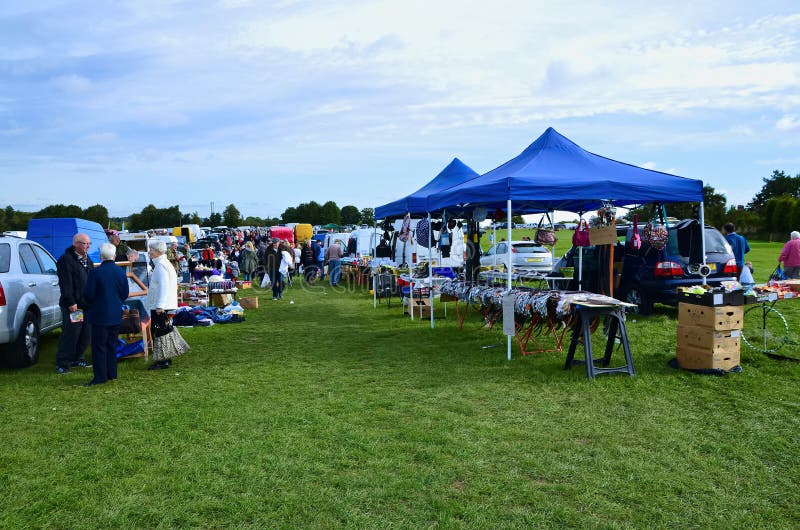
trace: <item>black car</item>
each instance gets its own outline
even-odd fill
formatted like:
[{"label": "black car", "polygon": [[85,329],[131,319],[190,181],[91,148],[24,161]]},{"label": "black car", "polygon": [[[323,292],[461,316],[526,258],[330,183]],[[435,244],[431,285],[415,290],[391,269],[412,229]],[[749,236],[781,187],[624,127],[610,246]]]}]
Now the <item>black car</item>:
[{"label": "black car", "polygon": [[[672,305],[677,304],[677,288],[681,286],[700,285],[703,280],[700,272],[707,272],[707,284],[718,285],[722,282],[735,280],[738,271],[731,248],[720,232],[715,227],[705,226],[707,271],[701,271],[702,257],[701,229],[697,220],[687,219],[668,227],[669,239],[665,248],[659,250],[643,242],[639,250],[631,247],[632,227],[627,230],[625,243],[617,245],[615,251],[615,265],[622,268],[619,286],[613,295],[617,298],[637,305],[639,314],[650,314],[655,302]],[[600,290],[609,282],[597,281],[598,272],[604,270],[607,279],[608,259],[603,253],[603,247],[584,247],[584,288],[592,291],[595,283]],[[555,267],[556,272],[560,266],[577,266],[577,252],[573,247]]]}]

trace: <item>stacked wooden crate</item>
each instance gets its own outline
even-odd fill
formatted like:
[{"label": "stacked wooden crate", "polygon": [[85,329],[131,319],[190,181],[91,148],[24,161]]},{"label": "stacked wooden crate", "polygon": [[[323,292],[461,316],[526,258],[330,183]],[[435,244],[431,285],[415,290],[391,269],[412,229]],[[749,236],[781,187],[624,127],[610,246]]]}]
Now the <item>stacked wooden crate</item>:
[{"label": "stacked wooden crate", "polygon": [[679,322],[677,333],[676,357],[679,365],[683,368],[693,370],[714,369],[727,371],[740,364],[741,331],[743,320],[743,307],[730,305],[716,306],[701,305],[682,302],[679,305]]}]

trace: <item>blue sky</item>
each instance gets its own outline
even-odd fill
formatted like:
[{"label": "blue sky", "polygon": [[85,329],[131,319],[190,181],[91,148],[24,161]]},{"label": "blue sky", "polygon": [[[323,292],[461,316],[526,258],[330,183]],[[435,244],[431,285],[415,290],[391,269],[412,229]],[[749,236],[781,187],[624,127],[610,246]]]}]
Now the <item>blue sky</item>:
[{"label": "blue sky", "polygon": [[797,1],[706,2],[450,1],[255,1],[239,0],[193,1],[143,0],[111,2],[44,0],[0,3],[0,204],[31,211],[52,203],[105,204],[113,216],[137,212],[150,203],[208,215],[212,200],[217,210],[232,202],[246,215],[277,216],[287,207],[311,200],[376,207],[420,188],[456,156],[481,174],[517,155],[550,125],[589,151],[622,161],[702,180],[727,195],[729,204],[747,203],[774,169],[800,174],[800,5]]}]

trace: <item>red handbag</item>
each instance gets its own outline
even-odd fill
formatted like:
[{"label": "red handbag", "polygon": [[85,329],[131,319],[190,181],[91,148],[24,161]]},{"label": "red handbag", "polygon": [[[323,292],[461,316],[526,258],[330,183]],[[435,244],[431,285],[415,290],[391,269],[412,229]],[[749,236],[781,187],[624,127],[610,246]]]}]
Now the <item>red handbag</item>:
[{"label": "red handbag", "polygon": [[581,219],[574,233],[572,238],[573,246],[580,247],[586,247],[590,246],[590,235],[588,223],[585,219]]}]

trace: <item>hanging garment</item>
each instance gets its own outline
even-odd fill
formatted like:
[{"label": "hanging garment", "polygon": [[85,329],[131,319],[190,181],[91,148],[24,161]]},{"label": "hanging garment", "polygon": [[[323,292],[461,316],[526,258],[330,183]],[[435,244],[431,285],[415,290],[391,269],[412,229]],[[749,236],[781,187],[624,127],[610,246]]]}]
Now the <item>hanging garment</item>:
[{"label": "hanging garment", "polygon": [[417,225],[416,230],[416,234],[417,244],[422,247],[426,248],[431,246],[430,235],[431,232],[429,223],[427,219],[421,219]]}]

